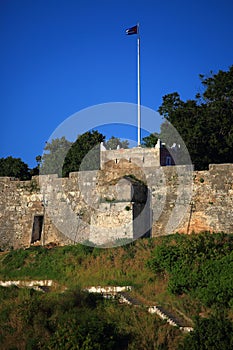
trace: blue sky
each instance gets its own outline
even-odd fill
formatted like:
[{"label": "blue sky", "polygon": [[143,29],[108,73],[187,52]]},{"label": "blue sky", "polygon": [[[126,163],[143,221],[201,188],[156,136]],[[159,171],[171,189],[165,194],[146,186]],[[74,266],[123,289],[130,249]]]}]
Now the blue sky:
[{"label": "blue sky", "polygon": [[[156,111],[161,104],[163,95],[176,91],[180,93],[182,100],[194,98],[196,93],[202,90],[198,73],[208,74],[211,69],[216,73],[219,69],[226,70],[233,64],[233,2],[229,0],[164,1],[150,0],[98,0],[0,0],[0,45],[1,49],[0,64],[0,92],[1,96],[0,109],[1,120],[0,139],[0,157],[19,157],[31,167],[36,166],[35,157],[42,153],[46,142],[59,124],[75,113],[85,108],[104,103],[115,102],[137,103],[137,87],[136,36],[125,36],[126,29],[140,22],[141,44],[141,104]],[[116,128],[112,128],[107,136],[116,135]],[[77,125],[77,135],[80,133]]]}]

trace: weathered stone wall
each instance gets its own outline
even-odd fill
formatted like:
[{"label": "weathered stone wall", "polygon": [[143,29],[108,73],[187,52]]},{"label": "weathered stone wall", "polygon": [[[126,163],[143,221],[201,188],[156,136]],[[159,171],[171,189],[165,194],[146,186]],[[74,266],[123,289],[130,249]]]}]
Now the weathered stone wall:
[{"label": "weathered stone wall", "polygon": [[203,230],[233,233],[233,164],[223,164],[219,165],[209,165],[209,171],[194,172],[194,181],[193,196],[189,211],[184,219],[184,222],[180,229],[183,233],[194,231],[199,232]]},{"label": "weathered stone wall", "polygon": [[43,213],[43,209],[40,203],[41,199],[41,194],[37,191],[38,183],[36,179],[32,181],[21,181],[10,178],[0,178],[0,218],[1,240],[1,247],[13,247],[17,248],[21,246],[28,246],[30,243],[30,235],[27,229],[32,226],[32,216],[34,213],[39,214]]},{"label": "weathered stone wall", "polygon": [[92,241],[96,244],[106,244],[114,239],[133,238],[133,209],[134,203],[131,202],[133,190],[130,182],[123,179],[117,184],[111,182],[108,184],[99,181],[100,171],[85,171],[77,173],[70,173],[69,178],[58,178],[57,175],[43,175],[39,177],[35,177],[30,181],[26,181],[22,182],[11,178],[0,178],[0,191],[0,245],[2,249],[28,247],[31,243],[34,217],[39,215],[44,217],[42,233],[40,240],[34,244],[47,244],[51,242],[58,244],[66,244],[74,242]]},{"label": "weathered stone wall", "polygon": [[115,240],[120,239],[134,239],[133,228],[133,206],[131,202],[124,202],[101,203],[99,206],[99,210],[91,217],[91,221],[90,232],[89,240],[94,243],[100,245],[104,243],[117,241]]},{"label": "weathered stone wall", "polygon": [[[151,192],[151,205],[153,216],[153,225],[152,234],[153,236],[166,234],[175,232],[190,233],[193,231],[198,232],[205,231],[218,232],[222,231],[228,233],[233,233],[233,164],[222,164],[218,165],[210,165],[208,171],[196,171],[186,175],[185,166],[181,166],[161,167],[156,169],[157,174],[153,176],[153,169],[147,169],[147,182]],[[190,182],[190,174],[192,177],[192,185]],[[160,178],[160,182],[154,180]]]},{"label": "weathered stone wall", "polygon": [[28,247],[31,243],[32,230],[34,217],[36,215],[41,215],[45,217],[44,225],[40,244],[41,243],[55,242],[57,243],[61,241],[68,243],[68,241],[56,228],[48,215],[46,215],[45,208],[43,201],[43,195],[40,191],[39,182],[39,177],[33,177],[31,181],[20,181],[16,179],[4,177],[6,178],[0,178],[0,245],[2,249]]},{"label": "weathered stone wall", "polygon": [[[104,238],[111,240],[116,233],[117,238],[136,238],[149,231],[152,224],[151,236],[173,233],[177,231],[185,233],[198,232],[203,230],[216,231],[233,232],[233,164],[210,165],[208,171],[194,172],[184,166],[173,166],[167,167],[155,166],[142,168],[132,162],[123,159],[116,163],[110,160],[101,171],[94,171],[71,173],[69,178],[59,178],[55,175],[35,177],[30,181],[21,181],[9,178],[0,178],[0,245],[2,249],[27,247],[31,244],[32,230],[35,215],[44,215],[44,220],[41,238],[36,244],[47,244],[51,242],[62,244],[92,240],[99,245]],[[101,240],[97,233],[104,227]]]},{"label": "weathered stone wall", "polygon": [[129,163],[133,163],[140,167],[152,167],[159,166],[160,164],[160,149],[158,148],[143,148],[138,147],[134,148],[128,149],[110,150],[107,150],[100,152],[100,167],[102,170],[106,162],[113,160],[116,164],[120,162],[119,161],[123,159],[128,161]]}]

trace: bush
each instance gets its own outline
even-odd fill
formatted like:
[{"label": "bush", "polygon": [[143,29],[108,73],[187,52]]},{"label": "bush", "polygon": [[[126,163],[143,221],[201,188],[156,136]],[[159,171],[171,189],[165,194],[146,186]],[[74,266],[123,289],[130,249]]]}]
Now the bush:
[{"label": "bush", "polygon": [[213,306],[217,305],[223,307],[230,307],[233,297],[233,281],[231,276],[233,275],[233,258],[232,245],[233,247],[232,235],[202,233],[204,234],[187,236],[181,235],[174,235],[167,239],[163,240],[162,244],[158,245],[155,249],[152,257],[146,264],[156,273],[166,272],[169,276],[168,289],[171,293],[176,294],[188,293],[197,298],[206,306]]},{"label": "bush", "polygon": [[[120,331],[118,326],[115,322],[108,320],[104,317],[103,309],[98,305],[103,299],[93,294],[84,293],[77,290],[68,292],[61,294],[43,294],[27,289],[27,293],[22,293],[23,290],[12,289],[8,289],[10,296],[17,291],[16,299],[8,299],[9,304],[5,306],[1,305],[0,310],[0,347],[5,349],[9,349],[14,347],[28,349],[81,349],[86,350],[90,349],[105,350],[127,349],[128,337],[127,333]],[[13,323],[14,328],[10,327]]]},{"label": "bush", "polygon": [[215,316],[217,317],[212,316],[211,318],[207,319],[196,318],[194,327],[194,331],[187,335],[183,343],[180,347],[180,349],[185,350],[187,349],[192,350],[204,350],[208,349],[215,350],[228,350],[233,348],[233,323],[228,320],[222,316]]}]

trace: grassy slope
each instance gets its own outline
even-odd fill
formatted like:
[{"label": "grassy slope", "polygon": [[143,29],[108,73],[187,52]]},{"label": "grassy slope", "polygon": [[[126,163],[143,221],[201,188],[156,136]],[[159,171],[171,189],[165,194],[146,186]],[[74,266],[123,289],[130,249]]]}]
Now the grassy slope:
[{"label": "grassy slope", "polygon": [[[147,262],[154,256],[153,252],[155,248],[168,243],[167,249],[169,250],[169,245],[173,246],[177,239],[170,235],[171,238],[162,237],[153,239],[141,239],[131,244],[116,248],[98,249],[79,245],[75,246],[57,247],[50,249],[39,247],[33,247],[29,249],[9,252],[0,254],[0,280],[6,280],[21,279],[25,280],[36,279],[52,279],[58,282],[58,290],[51,294],[51,298],[58,298],[59,290],[65,286],[73,290],[95,285],[130,285],[134,287],[132,294],[146,305],[159,304],[169,311],[185,321],[186,325],[192,325],[191,318],[198,314],[206,316],[211,312],[210,308],[205,307],[195,298],[187,293],[175,295],[168,292],[169,273],[155,273],[147,267]],[[169,333],[169,340],[173,336],[176,343],[180,339],[181,335],[167,326],[163,325],[160,320],[156,327],[153,322],[154,318],[139,309],[132,311],[128,314],[119,307],[110,305],[106,306],[104,311],[107,317],[113,317],[114,321],[123,319],[121,327],[125,327],[130,314],[131,333],[137,332],[142,337],[137,341],[142,342],[144,329],[141,325],[144,321],[148,327],[147,338],[152,345],[155,335],[152,328],[165,327],[162,332],[160,341],[165,335]],[[21,291],[11,301],[6,296],[5,303],[9,306],[14,301],[17,306],[24,298],[23,293],[30,293]],[[188,243],[188,247],[193,247],[197,241],[195,237],[182,238],[179,245]],[[228,313],[231,318],[233,314],[228,309]],[[49,296],[42,296],[41,298],[49,298]],[[147,345],[144,345],[145,350]],[[4,302],[2,308],[4,309]]]},{"label": "grassy slope", "polygon": [[[108,285],[130,285],[134,287],[132,294],[143,302],[148,305],[157,303],[174,312],[178,315],[176,308],[189,317],[200,311],[200,304],[186,295],[179,296],[175,296],[167,292],[167,275],[160,276],[151,271],[146,265],[155,247],[159,245],[163,240],[161,237],[156,239],[141,239],[132,244],[120,247],[103,249],[92,248],[80,245],[75,246],[57,247],[52,249],[48,249],[40,247],[35,247],[25,250],[12,251],[6,255],[2,254],[0,257],[0,280],[25,279],[25,280],[36,279],[52,279],[58,282],[62,286],[83,288],[88,286],[99,285],[103,286]],[[202,306],[202,312],[206,310]]]},{"label": "grassy slope", "polygon": [[[37,247],[0,254],[0,280],[7,280],[54,279],[62,289],[65,285],[70,290],[79,290],[87,286],[98,285],[133,285],[135,289],[134,294],[146,302],[149,298],[153,304],[157,299],[157,292],[168,294],[165,290],[166,282],[158,282],[151,271],[145,265],[158,241],[145,239],[126,246],[112,249],[99,249],[82,246],[74,246],[58,247],[51,249]],[[0,323],[5,324],[2,328],[2,344],[0,330],[0,343],[3,349],[9,349],[17,344],[17,349],[23,349],[30,346],[34,349],[37,339],[43,336],[48,343],[51,338],[47,329],[44,325],[48,321],[43,317],[48,304],[51,309],[49,324],[61,311],[50,307],[55,303],[62,306],[62,312],[67,308],[63,304],[62,298],[69,298],[68,294],[59,293],[59,289],[48,294],[42,294],[23,289],[17,290],[13,288],[8,289],[0,288]],[[165,348],[173,350],[183,337],[183,333],[157,318],[152,316],[142,309],[106,301],[104,307],[96,312],[101,312],[101,318],[118,325],[118,333],[129,334],[131,340],[127,349],[149,350],[158,348],[164,344]],[[36,302],[40,304],[40,299],[44,306],[41,312],[39,305],[33,306]],[[30,337],[35,343],[28,345]],[[83,312],[88,313],[88,307]],[[30,316],[30,312],[37,316]],[[77,308],[77,314],[81,310]],[[24,318],[29,317],[29,321]]]}]

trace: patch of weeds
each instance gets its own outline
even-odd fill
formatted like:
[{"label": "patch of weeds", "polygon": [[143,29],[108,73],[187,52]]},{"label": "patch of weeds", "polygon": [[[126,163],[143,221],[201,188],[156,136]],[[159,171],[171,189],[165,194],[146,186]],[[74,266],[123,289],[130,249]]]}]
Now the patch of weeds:
[{"label": "patch of weeds", "polygon": [[22,188],[31,193],[40,191],[40,188],[38,182],[34,179],[30,180],[32,181],[27,181],[27,182],[23,184],[19,184],[18,187]]},{"label": "patch of weeds", "polygon": [[106,197],[104,198],[106,202],[111,203],[115,201],[115,198],[112,198]]}]

